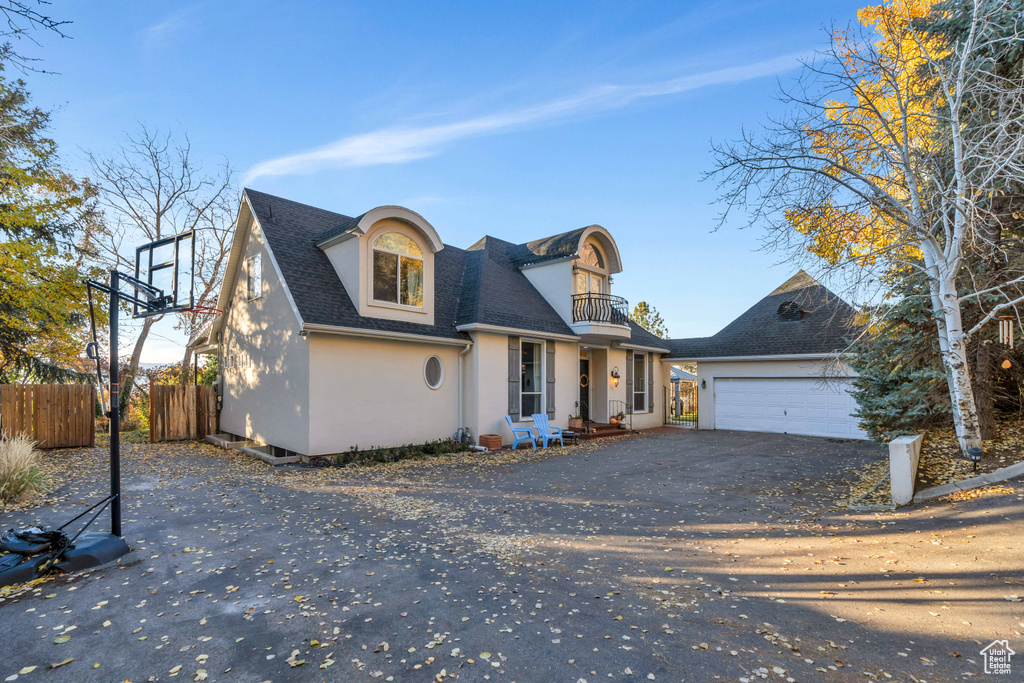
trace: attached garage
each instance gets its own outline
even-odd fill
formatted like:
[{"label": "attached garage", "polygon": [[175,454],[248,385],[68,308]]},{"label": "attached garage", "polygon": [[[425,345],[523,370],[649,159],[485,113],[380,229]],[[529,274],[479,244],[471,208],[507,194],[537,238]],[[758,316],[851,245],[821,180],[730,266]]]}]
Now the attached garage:
[{"label": "attached garage", "polygon": [[714,380],[715,428],[720,429],[862,439],[867,437],[851,414],[856,408],[856,402],[848,392],[849,380],[835,380],[828,382],[815,378],[751,378],[719,377]]},{"label": "attached garage", "polygon": [[671,353],[662,361],[671,365],[696,366],[698,402],[697,429],[722,429],[842,438],[868,439],[852,414],[858,406],[850,392],[850,380],[856,373],[845,364],[843,355],[849,340],[858,334],[855,310],[849,305],[802,270],[711,337],[667,340]]}]

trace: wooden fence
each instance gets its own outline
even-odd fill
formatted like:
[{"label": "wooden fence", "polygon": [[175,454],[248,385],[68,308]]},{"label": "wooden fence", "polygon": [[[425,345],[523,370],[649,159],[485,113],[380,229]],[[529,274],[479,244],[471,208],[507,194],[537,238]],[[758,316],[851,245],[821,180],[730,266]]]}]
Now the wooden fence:
[{"label": "wooden fence", "polygon": [[150,442],[203,439],[209,434],[217,433],[218,420],[215,387],[209,386],[150,385]]},{"label": "wooden fence", "polygon": [[25,434],[38,443],[38,447],[43,449],[91,446],[95,446],[95,430],[96,388],[92,385],[67,385],[46,384],[42,385],[0,385],[0,432],[5,437]]}]

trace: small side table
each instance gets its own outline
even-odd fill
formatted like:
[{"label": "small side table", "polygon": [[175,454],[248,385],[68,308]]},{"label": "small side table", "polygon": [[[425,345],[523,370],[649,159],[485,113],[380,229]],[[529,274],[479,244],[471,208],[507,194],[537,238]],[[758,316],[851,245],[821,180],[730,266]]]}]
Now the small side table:
[{"label": "small side table", "polygon": [[563,439],[570,442],[574,445],[578,445],[578,440],[579,434],[573,431],[563,430],[562,433]]}]

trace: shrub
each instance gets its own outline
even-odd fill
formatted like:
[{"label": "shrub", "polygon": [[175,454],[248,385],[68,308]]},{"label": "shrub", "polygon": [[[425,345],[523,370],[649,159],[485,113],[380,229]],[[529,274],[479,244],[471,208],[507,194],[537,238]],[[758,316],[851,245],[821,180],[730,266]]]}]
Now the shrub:
[{"label": "shrub", "polygon": [[128,412],[120,424],[120,431],[125,432],[131,432],[149,429],[149,420],[147,415],[137,406],[133,404],[129,408]]},{"label": "shrub", "polygon": [[43,485],[44,477],[39,465],[39,453],[35,448],[35,442],[23,435],[10,438],[0,438],[0,503],[11,502],[23,496],[39,490]]},{"label": "shrub", "polygon": [[407,459],[421,459],[434,456],[440,456],[464,452],[470,449],[466,445],[449,438],[435,441],[427,441],[422,444],[411,444],[387,448],[376,446],[361,451],[357,445],[351,447],[347,452],[336,454],[333,459],[339,465],[357,464],[366,465],[377,463],[392,463]]}]

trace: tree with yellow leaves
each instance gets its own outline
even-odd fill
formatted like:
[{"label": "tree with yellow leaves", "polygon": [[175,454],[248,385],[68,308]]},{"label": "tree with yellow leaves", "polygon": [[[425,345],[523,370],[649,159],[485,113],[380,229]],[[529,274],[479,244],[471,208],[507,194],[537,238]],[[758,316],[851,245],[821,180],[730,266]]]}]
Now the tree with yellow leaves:
[{"label": "tree with yellow leaves", "polygon": [[[993,198],[1024,175],[1024,80],[1001,72],[989,55],[1014,38],[992,26],[1002,15],[1002,0],[982,0],[937,4],[929,0],[893,0],[860,11],[861,29],[832,32],[829,49],[804,65],[797,83],[782,94],[791,112],[736,142],[714,146],[718,165],[711,175],[720,179],[725,220],[733,209],[747,210],[750,222],[767,228],[769,245],[815,255],[827,270],[876,286],[913,271],[926,278],[959,441],[964,451],[982,445],[966,344],[997,316],[1024,302],[1024,271],[1003,268],[999,277],[969,291],[958,291],[958,280],[970,275],[967,254],[981,245],[997,252],[1007,246],[992,239]],[[965,300],[991,302],[971,328],[964,329],[962,310]],[[967,28],[953,35],[926,30],[925,23],[954,18]],[[980,102],[999,107],[999,116],[975,116]]]},{"label": "tree with yellow leaves", "polygon": [[99,274],[87,262],[80,243],[97,223],[94,188],[87,182],[76,180],[59,168],[55,142],[44,136],[49,116],[30,104],[24,82],[0,79],[0,179],[0,382],[84,380],[88,377],[75,370],[86,340],[87,312],[84,278]]}]

